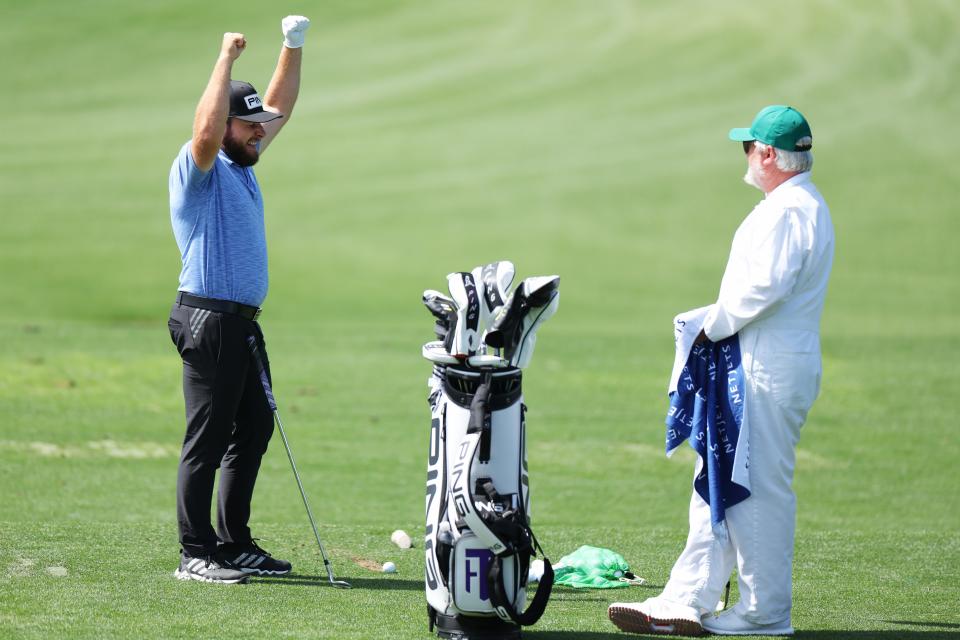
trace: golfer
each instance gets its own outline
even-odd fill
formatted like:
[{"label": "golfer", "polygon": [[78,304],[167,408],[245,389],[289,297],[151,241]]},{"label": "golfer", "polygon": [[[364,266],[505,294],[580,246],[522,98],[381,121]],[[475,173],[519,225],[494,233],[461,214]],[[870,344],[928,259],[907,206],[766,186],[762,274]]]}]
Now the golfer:
[{"label": "golfer", "polygon": [[[234,64],[248,44],[242,33],[225,33],[213,72],[196,108],[192,139],[182,147],[169,172],[170,217],[182,260],[178,293],[169,318],[170,335],[182,358],[186,424],[177,482],[177,515],[182,552],[176,578],[225,583],[245,582],[248,575],[286,575],[292,570],[289,562],[276,559],[257,545],[248,526],[251,500],[262,457],[273,432],[273,418],[249,351],[248,337],[253,336],[266,359],[263,336],[257,321],[268,283],[263,201],[253,167],[288,120],[299,94],[303,41],[310,20],[299,15],[282,19],[284,42],[274,74],[263,99],[249,83],[230,80]],[[210,511],[216,470],[220,470],[216,531],[211,525]]]},{"label": "golfer", "polygon": [[[742,143],[748,167],[744,180],[766,195],[741,224],[734,237],[718,298],[707,314],[698,340],[719,341],[738,334],[745,380],[744,421],[749,423],[748,441],[750,497],[726,510],[728,538],[724,543],[713,535],[709,507],[694,490],[689,509],[689,536],[661,595],[640,603],[612,604],[609,609],[610,620],[626,632],[697,635],[705,630],[718,635],[791,635],[792,572],[796,502],[792,486],[796,447],[805,418],[819,392],[821,373],[819,328],[834,252],[834,235],[828,207],[811,180],[812,134],[806,119],[792,107],[775,105],[762,109],[749,128],[731,129],[730,138]],[[737,567],[740,602],[718,615],[713,614],[733,567]]]}]

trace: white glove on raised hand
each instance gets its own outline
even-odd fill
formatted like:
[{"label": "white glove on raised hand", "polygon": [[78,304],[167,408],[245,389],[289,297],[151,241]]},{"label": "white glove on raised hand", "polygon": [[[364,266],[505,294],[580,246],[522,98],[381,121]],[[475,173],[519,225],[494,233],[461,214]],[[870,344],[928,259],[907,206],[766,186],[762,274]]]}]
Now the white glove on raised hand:
[{"label": "white glove on raised hand", "polygon": [[304,32],[310,27],[310,20],[304,16],[292,15],[282,19],[281,26],[284,37],[284,45],[288,48],[301,48],[304,43],[305,36]]}]

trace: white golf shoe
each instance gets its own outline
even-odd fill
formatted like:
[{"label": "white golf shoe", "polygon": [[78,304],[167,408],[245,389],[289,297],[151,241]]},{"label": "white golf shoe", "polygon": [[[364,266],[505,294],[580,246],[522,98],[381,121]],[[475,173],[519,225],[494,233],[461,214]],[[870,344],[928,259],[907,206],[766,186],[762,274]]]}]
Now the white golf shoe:
[{"label": "white golf shoe", "polygon": [[732,608],[722,613],[705,615],[701,620],[702,628],[716,635],[766,635],[773,636],[792,635],[794,631],[788,618],[779,622],[764,624],[753,623],[745,619]]},{"label": "white golf shoe", "polygon": [[699,636],[703,634],[699,612],[695,608],[661,600],[655,597],[640,603],[612,603],[608,609],[609,619],[622,631],[633,633],[684,636]]}]

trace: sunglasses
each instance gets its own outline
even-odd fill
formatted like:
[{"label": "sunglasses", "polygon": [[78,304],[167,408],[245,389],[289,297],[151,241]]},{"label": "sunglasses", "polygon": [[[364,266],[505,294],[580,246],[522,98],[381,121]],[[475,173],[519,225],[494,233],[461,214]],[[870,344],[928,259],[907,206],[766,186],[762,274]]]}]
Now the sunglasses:
[{"label": "sunglasses", "polygon": [[748,156],[754,145],[754,141],[750,140],[752,141],[744,141],[742,142],[743,148],[745,154]]}]

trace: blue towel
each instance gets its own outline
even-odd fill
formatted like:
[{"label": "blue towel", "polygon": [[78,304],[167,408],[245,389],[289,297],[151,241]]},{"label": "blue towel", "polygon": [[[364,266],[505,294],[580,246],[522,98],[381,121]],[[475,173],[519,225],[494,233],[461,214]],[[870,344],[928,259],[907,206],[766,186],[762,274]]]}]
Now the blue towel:
[{"label": "blue towel", "polygon": [[[710,505],[712,526],[717,535],[726,538],[725,510],[750,496],[749,488],[733,481],[738,442],[743,420],[744,380],[738,336],[734,335],[717,343],[706,341],[698,345],[693,345],[679,378],[676,391],[670,393],[670,405],[666,421],[666,448],[668,455],[686,439],[704,462],[694,482],[695,491]],[[744,465],[746,455],[739,461]]]}]

